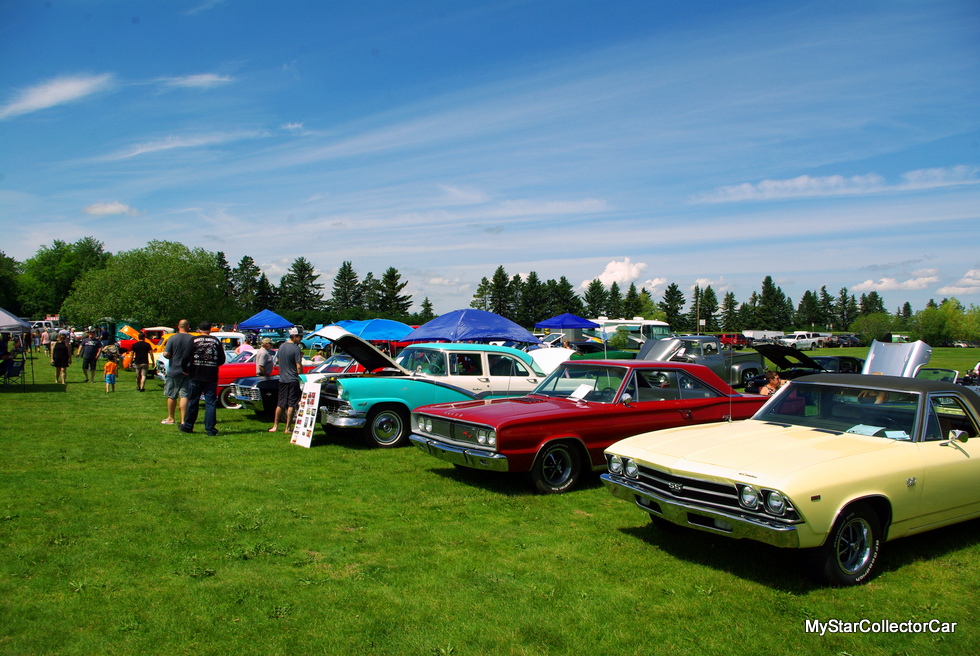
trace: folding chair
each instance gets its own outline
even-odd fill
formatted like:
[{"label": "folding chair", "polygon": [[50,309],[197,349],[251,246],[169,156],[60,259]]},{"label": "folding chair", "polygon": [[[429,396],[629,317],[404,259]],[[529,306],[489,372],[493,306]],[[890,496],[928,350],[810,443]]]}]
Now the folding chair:
[{"label": "folding chair", "polygon": [[4,389],[17,384],[19,382],[22,392],[26,386],[25,365],[26,361],[22,359],[20,360],[10,360],[2,379]]}]

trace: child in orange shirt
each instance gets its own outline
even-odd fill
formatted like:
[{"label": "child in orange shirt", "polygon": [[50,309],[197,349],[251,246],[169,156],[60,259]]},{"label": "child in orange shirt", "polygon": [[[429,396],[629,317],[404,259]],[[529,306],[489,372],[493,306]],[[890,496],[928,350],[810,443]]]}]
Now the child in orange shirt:
[{"label": "child in orange shirt", "polygon": [[106,393],[110,393],[110,388],[114,392],[115,384],[118,370],[118,366],[115,361],[115,356],[110,355],[107,360],[106,364],[104,366],[106,389]]}]

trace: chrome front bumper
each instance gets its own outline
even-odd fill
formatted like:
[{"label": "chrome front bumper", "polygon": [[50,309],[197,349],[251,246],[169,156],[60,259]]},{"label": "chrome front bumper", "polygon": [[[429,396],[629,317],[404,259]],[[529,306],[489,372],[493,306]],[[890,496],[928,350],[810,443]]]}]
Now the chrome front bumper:
[{"label": "chrome front bumper", "polygon": [[329,412],[326,407],[321,406],[320,410],[321,424],[328,425],[340,428],[363,428],[366,423],[366,417],[362,416],[352,416],[343,413]]},{"label": "chrome front bumper", "polygon": [[464,448],[426,437],[415,434],[409,436],[411,441],[423,451],[442,460],[458,465],[476,469],[505,472],[509,470],[509,464],[506,456],[495,452],[472,448]]},{"label": "chrome front bumper", "polygon": [[620,476],[607,473],[600,476],[603,483],[614,496],[634,503],[644,511],[677,525],[696,529],[737,539],[749,539],[778,547],[799,548],[799,536],[796,526],[739,515],[693,505],[659,495],[636,481]]}]

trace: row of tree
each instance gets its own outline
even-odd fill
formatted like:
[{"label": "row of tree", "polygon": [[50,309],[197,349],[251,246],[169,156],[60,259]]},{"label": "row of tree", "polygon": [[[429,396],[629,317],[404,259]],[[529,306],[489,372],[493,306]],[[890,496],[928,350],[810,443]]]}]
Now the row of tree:
[{"label": "row of tree", "polygon": [[[215,253],[174,242],[150,241],[146,247],[112,254],[92,236],[71,243],[55,240],[22,264],[0,252],[0,307],[25,317],[59,313],[75,324],[93,324],[106,317],[148,325],[174,325],[181,317],[235,323],[265,308],[273,309],[293,322],[308,326],[346,319],[389,318],[419,325],[435,317],[431,302],[425,297],[414,314],[412,296],[403,292],[408,285],[393,266],[377,277],[370,271],[361,279],[350,261],[344,262],[333,279],[330,298],[324,296],[325,285],[306,257],[298,257],[275,285],[248,255],[232,267],[222,252]],[[877,291],[856,297],[844,287],[834,296],[825,287],[804,293],[797,306],[767,275],[760,288],[741,303],[728,291],[720,302],[712,286],[695,286],[689,300],[675,282],[668,285],[659,301],[646,289],[630,284],[625,293],[615,281],[607,287],[598,279],[592,280],[580,297],[566,277],[542,280],[536,272],[510,276],[500,265],[491,277],[481,279],[470,306],[499,314],[529,328],[541,320],[566,312],[587,317],[641,317],[664,320],[677,332],[737,332],[745,329],[778,330],[856,331],[875,338],[890,332],[907,332],[936,346],[959,339],[980,342],[980,308],[965,309],[956,299],[943,299],[914,314],[908,302],[890,315]]]}]

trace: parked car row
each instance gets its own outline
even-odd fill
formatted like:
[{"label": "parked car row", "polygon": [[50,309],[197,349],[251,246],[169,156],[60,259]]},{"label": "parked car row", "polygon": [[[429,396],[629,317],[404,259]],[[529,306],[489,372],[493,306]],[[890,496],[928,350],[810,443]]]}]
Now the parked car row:
[{"label": "parked car row", "polygon": [[[545,493],[571,492],[590,471],[605,471],[600,478],[612,494],[636,505],[659,528],[677,527],[805,551],[812,572],[832,586],[867,582],[879,567],[884,542],[980,516],[980,396],[942,371],[922,369],[929,347],[914,343],[903,356],[890,343],[866,360],[883,366],[897,357],[907,377],[859,374],[866,361],[848,356],[808,356],[789,346],[762,351],[790,381],[771,397],[737,392],[709,367],[682,359],[705,341],[680,338],[664,350],[670,360],[567,360],[547,374],[522,350],[479,344],[421,344],[408,347],[395,360],[339,328],[329,339],[343,352],[303,379],[320,384],[320,419],[325,427],[359,430],[370,445],[390,448],[410,442],[425,453],[457,467],[500,472],[523,472],[534,490]],[[251,407],[268,411],[274,381],[235,381],[235,396]]]}]

